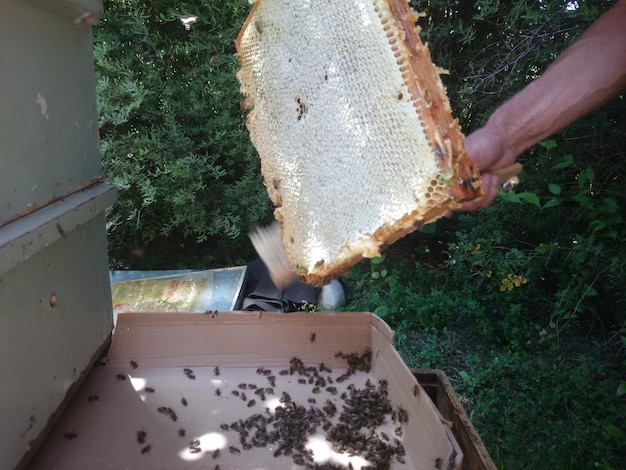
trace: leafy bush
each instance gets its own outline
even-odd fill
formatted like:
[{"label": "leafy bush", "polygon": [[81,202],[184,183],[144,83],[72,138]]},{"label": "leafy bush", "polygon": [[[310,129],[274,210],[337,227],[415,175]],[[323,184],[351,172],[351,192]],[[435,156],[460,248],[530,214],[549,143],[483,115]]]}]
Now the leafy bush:
[{"label": "leafy bush", "polygon": [[[240,108],[239,86],[234,74],[239,66],[234,53],[234,40],[249,10],[248,1],[211,2],[119,1],[105,1],[105,15],[95,32],[94,44],[96,66],[100,135],[104,176],[119,188],[119,200],[109,211],[108,225],[111,254],[114,261],[127,256],[127,248],[134,244],[159,246],[204,243],[218,262],[226,263],[241,259],[241,249],[248,246],[246,232],[251,222],[267,218],[270,207],[260,176],[258,158],[249,140]],[[187,31],[180,19],[185,14],[197,15],[197,22]],[[170,252],[165,251],[156,265],[171,264]]]}]

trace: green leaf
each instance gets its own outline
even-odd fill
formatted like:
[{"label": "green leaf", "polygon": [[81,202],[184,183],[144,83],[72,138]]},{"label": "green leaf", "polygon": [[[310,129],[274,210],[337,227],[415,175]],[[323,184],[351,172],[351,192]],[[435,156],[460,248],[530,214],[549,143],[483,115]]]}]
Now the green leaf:
[{"label": "green leaf", "polygon": [[552,169],[561,169],[569,167],[573,162],[573,155],[569,154],[564,156],[562,160],[558,163],[552,166]]},{"label": "green leaf", "polygon": [[580,193],[580,194],[572,196],[571,199],[579,203],[583,208],[592,210],[593,209],[593,205],[591,201],[589,199],[585,192]]},{"label": "green leaf", "polygon": [[541,206],[539,198],[536,193],[530,192],[522,192],[524,193],[519,193],[518,196],[523,200],[540,208]]},{"label": "green leaf", "polygon": [[616,391],[617,396],[621,396],[626,394],[626,382],[621,382],[617,389],[617,393]]},{"label": "green leaf", "polygon": [[626,439],[626,435],[621,429],[614,425],[610,424],[606,425],[603,426],[603,427],[605,431],[610,437],[618,439]]},{"label": "green leaf", "polygon": [[522,202],[518,194],[512,191],[508,192],[499,191],[499,195],[500,197],[508,202],[518,203]]},{"label": "green leaf", "polygon": [[549,190],[552,194],[557,195],[561,194],[561,186],[555,183],[550,183],[549,182],[548,187]]},{"label": "green leaf", "polygon": [[546,140],[539,143],[540,147],[541,146],[548,151],[549,151],[553,148],[557,147],[557,144],[555,140]]},{"label": "green leaf", "polygon": [[436,230],[436,223],[428,223],[421,228],[420,231],[425,234],[434,234]]},{"label": "green leaf", "polygon": [[557,206],[561,204],[562,203],[562,199],[558,198],[551,198],[543,205],[542,209],[546,209],[548,208]]},{"label": "green leaf", "polygon": [[381,305],[383,306],[378,306],[374,311],[373,313],[378,316],[382,318],[383,318],[389,314],[389,309],[387,306]]}]

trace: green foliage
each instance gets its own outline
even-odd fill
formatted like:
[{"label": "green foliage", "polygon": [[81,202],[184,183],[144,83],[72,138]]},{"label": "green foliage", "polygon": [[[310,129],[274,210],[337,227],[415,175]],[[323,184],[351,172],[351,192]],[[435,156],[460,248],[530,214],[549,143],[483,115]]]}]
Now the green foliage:
[{"label": "green foliage", "polygon": [[[258,158],[249,140],[239,105],[241,99],[235,73],[239,68],[234,49],[234,40],[249,10],[249,3],[244,0],[225,2],[155,2],[111,0],[105,3],[105,15],[95,31],[94,43],[103,174],[119,189],[119,201],[109,210],[108,225],[111,254],[114,261],[124,256],[130,241],[142,246],[153,244],[157,246],[203,243],[220,255],[215,258],[225,264],[238,258],[242,246],[248,246],[246,234],[249,223],[267,218],[270,207],[260,176]],[[185,14],[194,14],[199,18],[190,30],[186,30],[179,18]],[[169,265],[168,253],[164,253],[159,265]]]},{"label": "green foliage", "polygon": [[595,361],[583,355],[570,361],[556,359],[548,362],[538,361],[524,352],[503,350],[495,355],[493,351],[469,355],[466,359],[465,368],[458,373],[462,381],[457,388],[459,394],[474,397],[467,407],[475,424],[487,430],[482,437],[491,444],[492,458],[501,465],[510,468],[590,468],[594,462],[607,462],[607,457],[612,451],[612,441],[598,438],[602,433],[604,421],[623,420],[626,416],[610,392],[613,386],[612,380],[607,380],[607,371],[596,366]]}]

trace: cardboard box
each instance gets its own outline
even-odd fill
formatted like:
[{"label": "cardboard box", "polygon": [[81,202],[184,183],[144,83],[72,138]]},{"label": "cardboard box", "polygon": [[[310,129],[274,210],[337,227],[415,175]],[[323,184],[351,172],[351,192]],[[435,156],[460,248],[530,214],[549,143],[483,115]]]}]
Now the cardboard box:
[{"label": "cardboard box", "polygon": [[[314,450],[310,464],[328,464],[326,468],[358,468],[369,463],[360,455],[349,456],[349,452],[335,452],[326,437],[332,434],[342,412],[356,406],[359,411],[345,415],[352,420],[384,415],[385,422],[375,428],[378,455],[370,468],[462,468],[463,454],[446,421],[393,347],[393,332],[380,318],[368,313],[309,313],[279,314],[251,312],[221,312],[216,315],[156,313],[120,314],[106,365],[95,367],[49,436],[32,463],[32,469],[101,468],[170,468],[271,469],[298,468],[296,457],[299,442]],[[257,429],[252,425],[244,432],[236,428],[244,422],[267,421],[267,433],[281,436],[273,441],[244,448],[252,442]],[[352,365],[371,364],[370,372],[357,371],[342,383],[338,379],[347,371],[347,360],[335,353],[340,352],[361,358]],[[313,409],[322,409],[329,399],[338,409],[332,418],[326,413],[314,433],[301,429],[315,422]],[[392,408],[380,413],[369,408],[381,407],[386,394]],[[360,440],[355,432],[344,438],[343,444]],[[333,427],[323,431],[323,420],[330,420]],[[378,454],[390,452],[389,464]],[[371,363],[361,359],[370,350]],[[316,387],[320,376],[327,382]],[[295,439],[302,431],[304,438]]]}]

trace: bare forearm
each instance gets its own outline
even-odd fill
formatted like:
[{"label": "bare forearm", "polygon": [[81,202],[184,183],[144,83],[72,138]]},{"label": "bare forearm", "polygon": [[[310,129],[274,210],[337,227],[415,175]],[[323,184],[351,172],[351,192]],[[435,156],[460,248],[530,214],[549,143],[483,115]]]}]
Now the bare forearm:
[{"label": "bare forearm", "polygon": [[528,148],[602,105],[618,95],[626,89],[626,0],[619,0],[611,10],[600,18],[537,79],[494,112],[486,127],[491,127],[505,138],[507,145],[505,159],[511,161]]}]

